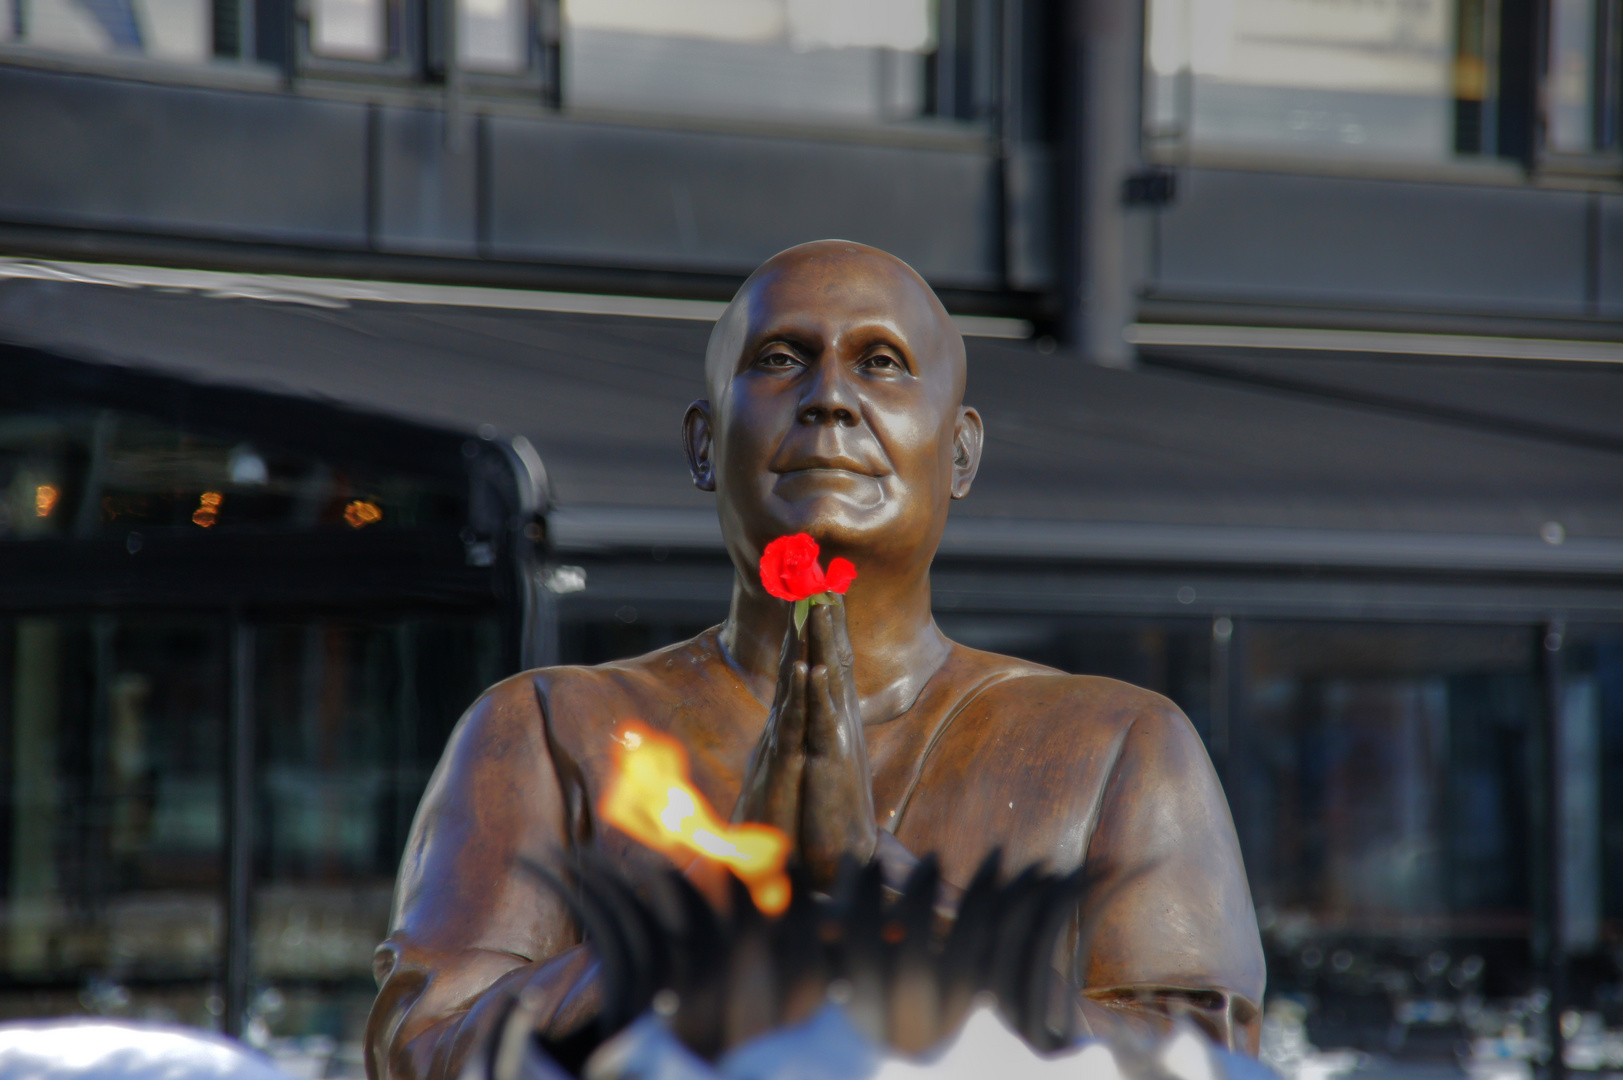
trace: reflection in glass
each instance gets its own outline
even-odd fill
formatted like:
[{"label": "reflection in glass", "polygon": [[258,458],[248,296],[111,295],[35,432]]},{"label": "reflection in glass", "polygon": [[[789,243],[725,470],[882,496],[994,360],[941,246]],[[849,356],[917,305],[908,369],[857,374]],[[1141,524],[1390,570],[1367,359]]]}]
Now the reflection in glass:
[{"label": "reflection in glass", "polygon": [[312,0],[310,11],[310,50],[318,56],[334,59],[368,61],[383,60],[386,55],[387,14],[384,0]]},{"label": "reflection in glass", "polygon": [[1149,0],[1147,33],[1148,123],[1152,139],[1204,148],[1330,153],[1370,158],[1436,160],[1453,153],[1454,13],[1452,0],[1410,0],[1404,3],[1365,3],[1358,0]]},{"label": "reflection in glass", "polygon": [[331,1076],[361,1075],[360,1039],[373,994],[372,953],[386,934],[394,878],[412,816],[454,721],[482,689],[500,677],[500,635],[494,620],[465,618],[398,622],[319,619],[266,626],[258,631],[257,683],[258,749],[258,848],[252,930],[254,974],[259,991],[252,1001],[248,1037],[280,1059],[289,1072]]},{"label": "reflection in glass", "polygon": [[523,0],[461,0],[457,8],[457,49],[460,65],[469,71],[508,74],[522,72],[529,64],[529,25],[528,4]]},{"label": "reflection in glass", "polygon": [[96,1012],[214,1026],[220,1005],[215,984],[220,954],[221,756],[226,672],[218,624],[207,620],[101,616],[88,619],[24,618],[0,622],[0,722],[7,766],[0,780],[7,826],[0,834],[6,903],[0,909],[0,1017]]},{"label": "reflection in glass", "polygon": [[47,416],[0,413],[0,540],[166,531],[194,535],[271,527],[341,531],[459,526],[464,518],[465,491],[457,484],[437,484],[420,476],[383,473],[371,468],[192,435],[145,417],[102,410]]},{"label": "reflection in glass", "polygon": [[1500,12],[1498,0],[1459,0],[1456,9],[1454,79],[1455,115],[1455,150],[1462,154],[1493,154],[1498,144],[1497,75]]},{"label": "reflection in glass", "polygon": [[925,108],[925,57],[935,49],[936,3],[928,0],[692,0],[678,4],[657,0],[564,0],[565,100],[572,105],[695,115],[878,122],[917,117]]},{"label": "reflection in glass", "polygon": [[1229,786],[1269,958],[1270,996],[1305,1003],[1303,1036],[1320,1046],[1450,1060],[1472,1038],[1500,1038],[1531,1015],[1538,977],[1529,954],[1534,766],[1541,702],[1531,631],[1519,628],[1262,625],[1252,627],[1245,662],[1244,733]]},{"label": "reflection in glass", "polygon": [[19,43],[51,50],[90,54],[133,53],[168,60],[202,63],[211,59],[211,9],[207,0],[6,0],[0,3],[0,41],[14,40]]},{"label": "reflection in glass", "polygon": [[1547,77],[1547,143],[1556,152],[1583,153],[1594,148],[1594,81],[1593,68],[1597,11],[1595,0],[1551,0],[1549,12],[1550,27],[1549,70]]}]

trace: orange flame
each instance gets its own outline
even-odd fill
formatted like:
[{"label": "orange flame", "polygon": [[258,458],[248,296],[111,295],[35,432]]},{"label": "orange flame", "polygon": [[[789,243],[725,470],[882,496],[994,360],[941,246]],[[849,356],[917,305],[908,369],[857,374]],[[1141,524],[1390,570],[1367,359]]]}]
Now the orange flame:
[{"label": "orange flame", "polygon": [[48,517],[52,512],[59,498],[59,490],[52,485],[40,485],[36,487],[35,500],[36,516],[43,518]]},{"label": "orange flame", "polygon": [[636,839],[678,861],[694,855],[727,868],[745,884],[757,908],[771,916],[786,910],[790,897],[790,883],[784,869],[789,847],[788,839],[779,829],[760,823],[725,824],[690,780],[686,751],[676,739],[654,731],[636,720],[625,720],[615,733],[615,769],[597,809],[601,818]]}]

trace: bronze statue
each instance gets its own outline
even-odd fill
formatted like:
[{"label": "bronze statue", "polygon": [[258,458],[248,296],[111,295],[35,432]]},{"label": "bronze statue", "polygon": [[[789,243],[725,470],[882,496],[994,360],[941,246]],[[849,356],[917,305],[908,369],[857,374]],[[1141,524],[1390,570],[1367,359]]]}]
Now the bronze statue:
[{"label": "bronze statue", "polygon": [[[952,500],[968,495],[982,451],[982,419],[962,402],[967,370],[963,341],[930,287],[900,260],[858,244],[830,240],[789,249],[755,271],[713,329],[705,361],[709,397],[690,406],[682,429],[695,484],[714,493],[736,577],[728,620],[694,639],[630,661],[524,672],[491,688],[461,721],[427,790],[401,865],[391,934],[376,954],[380,993],[366,1035],[371,1077],[451,1079],[511,996],[523,993],[544,1023],[563,1029],[593,1013],[593,960],[559,899],[515,861],[591,844],[630,868],[659,858],[593,818],[615,722],[630,717],[678,737],[688,749],[695,783],[716,807],[784,829],[810,873],[825,880],[843,852],[899,863],[935,851],[946,881],[962,887],[988,851],[1000,846],[1009,868],[1040,862],[1062,871],[1087,863],[1094,883],[1069,935],[1070,957],[1086,927],[1085,970],[1068,971],[1095,1029],[1189,1014],[1223,1044],[1255,1053],[1265,969],[1251,900],[1227,804],[1198,736],[1174,704],[1147,690],[964,648],[945,638],[932,619],[929,570]],[[842,606],[815,606],[803,635],[790,626],[791,605],[766,594],[755,569],[768,541],[803,530],[860,571]]]}]

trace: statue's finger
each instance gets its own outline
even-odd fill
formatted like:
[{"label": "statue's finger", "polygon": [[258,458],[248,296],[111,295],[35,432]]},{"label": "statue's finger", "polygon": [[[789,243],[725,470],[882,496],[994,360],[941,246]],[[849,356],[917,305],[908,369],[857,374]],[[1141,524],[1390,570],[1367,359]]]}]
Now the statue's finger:
[{"label": "statue's finger", "polygon": [[[751,764],[753,792],[746,819],[764,821],[792,836],[796,835],[800,816],[801,781],[806,757],[805,746],[806,684],[807,664],[794,661],[780,684],[783,689],[782,704],[776,710],[760,746],[768,758]],[[756,774],[757,763],[761,771]]]},{"label": "statue's finger", "polygon": [[847,749],[842,712],[833,691],[833,676],[830,666],[818,664],[810,668],[808,701],[809,709],[806,732],[807,755],[828,757],[841,754]]},{"label": "statue's finger", "polygon": [[786,631],[780,654],[780,660],[772,707],[774,713],[781,711],[784,704],[792,695],[791,689],[793,668],[796,662],[806,660],[808,642],[803,635],[796,634],[791,624]]},{"label": "statue's finger", "polygon": [[778,727],[778,748],[780,753],[803,754],[805,745],[807,722],[807,690],[809,665],[803,660],[795,660],[791,664],[786,682],[788,690],[779,714]]},{"label": "statue's finger", "polygon": [[815,605],[811,610],[807,625],[807,662],[814,668],[820,665],[827,665],[833,662],[833,651],[831,647],[831,624],[829,618],[830,607],[826,605]]},{"label": "statue's finger", "polygon": [[853,718],[860,721],[854,669],[854,652],[848,631],[846,607],[842,604],[829,607],[831,635],[841,685],[842,697]]},{"label": "statue's finger", "polygon": [[829,605],[832,638],[840,666],[849,674],[854,663],[854,651],[851,644],[848,629],[847,612],[845,604]]},{"label": "statue's finger", "polygon": [[844,608],[837,605],[821,605],[813,610],[814,632],[811,637],[808,661],[812,666],[823,665],[829,669],[833,699],[837,704],[854,699],[852,676],[851,648],[845,622]]}]

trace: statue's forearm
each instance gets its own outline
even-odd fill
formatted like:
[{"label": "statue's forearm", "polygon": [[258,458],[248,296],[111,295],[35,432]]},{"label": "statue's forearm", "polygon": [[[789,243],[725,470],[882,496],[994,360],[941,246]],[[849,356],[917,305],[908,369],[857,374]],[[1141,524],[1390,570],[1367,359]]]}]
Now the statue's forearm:
[{"label": "statue's forearm", "polygon": [[517,1000],[532,1014],[537,1029],[548,1035],[561,1035],[591,1020],[599,1010],[601,987],[596,963],[584,945],[576,945],[545,961],[516,964],[480,989],[466,990],[466,984],[488,977],[494,955],[475,950],[428,965],[409,950],[385,944],[384,950],[394,949],[394,966],[384,979],[369,1023],[367,1069],[370,1080],[456,1080],[475,1047],[488,1046],[493,1031]]}]

